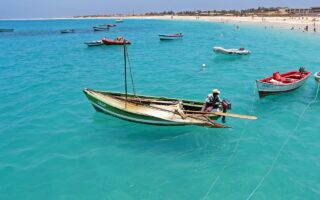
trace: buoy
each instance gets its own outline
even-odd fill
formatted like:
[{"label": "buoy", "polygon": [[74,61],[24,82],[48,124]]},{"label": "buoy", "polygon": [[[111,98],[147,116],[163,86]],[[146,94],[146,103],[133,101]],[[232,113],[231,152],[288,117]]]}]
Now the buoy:
[{"label": "buoy", "polygon": [[202,64],[202,67],[205,68],[206,66],[206,64]]}]

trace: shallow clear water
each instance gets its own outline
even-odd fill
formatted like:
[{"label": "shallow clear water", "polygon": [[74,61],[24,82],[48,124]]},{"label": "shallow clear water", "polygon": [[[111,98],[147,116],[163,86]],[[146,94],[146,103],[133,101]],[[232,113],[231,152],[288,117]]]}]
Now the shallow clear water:
[{"label": "shallow clear water", "polygon": [[[301,65],[313,73],[320,70],[320,36],[316,35],[259,27],[240,25],[240,30],[235,30],[235,26],[218,23],[184,21],[128,20],[105,33],[91,31],[91,25],[114,22],[110,20],[46,20],[42,21],[0,21],[0,27],[15,28],[15,32],[0,34],[0,83],[1,87],[0,110],[0,199],[193,199],[320,199],[320,173],[319,98],[313,104],[318,87],[312,76],[302,88],[290,93],[258,99],[255,80],[269,75],[276,71],[282,72],[297,69]],[[177,97],[201,100],[215,87],[222,91],[221,96],[231,101],[234,113],[251,114],[260,117],[257,121],[227,118],[227,124],[234,128],[228,129],[211,129],[193,126],[185,127],[159,127],[130,123],[96,112],[82,93],[83,88],[117,91],[123,91],[123,49],[116,46],[86,47],[82,42],[108,37],[114,38],[119,35],[123,35],[134,43],[128,48],[138,94]],[[254,53],[246,57],[213,55],[212,46],[223,46],[227,48],[245,47]],[[186,36],[178,41],[160,42],[157,34],[183,32]],[[59,29],[76,28],[77,34],[60,34]],[[206,68],[202,71],[201,64],[206,64]]]}]

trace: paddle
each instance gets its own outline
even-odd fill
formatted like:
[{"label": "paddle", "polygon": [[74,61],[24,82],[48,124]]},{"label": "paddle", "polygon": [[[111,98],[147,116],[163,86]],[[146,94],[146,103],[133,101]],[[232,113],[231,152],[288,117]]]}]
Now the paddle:
[{"label": "paddle", "polygon": [[256,116],[243,115],[239,114],[228,113],[218,112],[208,112],[196,111],[188,110],[184,110],[185,113],[201,114],[206,115],[216,115],[225,116],[239,118],[254,120],[258,119],[257,118]]}]

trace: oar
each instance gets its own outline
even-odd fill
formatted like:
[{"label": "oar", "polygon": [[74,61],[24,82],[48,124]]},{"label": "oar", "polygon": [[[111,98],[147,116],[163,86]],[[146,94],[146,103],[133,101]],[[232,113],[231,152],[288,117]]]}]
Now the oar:
[{"label": "oar", "polygon": [[258,118],[255,116],[244,115],[238,114],[229,113],[217,112],[210,112],[196,111],[188,110],[184,110],[185,113],[201,114],[206,115],[214,115],[225,116],[239,118],[248,119],[255,120]]}]

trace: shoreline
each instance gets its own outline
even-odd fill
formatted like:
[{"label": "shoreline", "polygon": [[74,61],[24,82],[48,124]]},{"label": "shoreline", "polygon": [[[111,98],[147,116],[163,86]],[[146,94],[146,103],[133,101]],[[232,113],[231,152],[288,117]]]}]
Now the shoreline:
[{"label": "shoreline", "polygon": [[[94,19],[115,19],[119,18],[126,19],[143,19],[150,20],[154,19],[159,20],[180,20],[199,21],[203,21],[221,23],[231,24],[238,25],[243,24],[264,26],[265,28],[269,27],[273,27],[285,29],[311,33],[315,33],[314,28],[316,29],[316,33],[320,33],[320,17],[264,17],[252,16],[248,17],[238,16],[176,16],[167,15],[163,16],[124,16],[118,17],[114,16],[106,17],[76,17],[78,18],[73,17],[53,18],[43,18],[21,19],[0,19],[0,21],[7,21],[40,20],[81,20],[85,19],[89,20]],[[303,30],[308,26],[308,32]]]},{"label": "shoreline", "polygon": [[[134,19],[147,19],[170,20],[182,20],[199,21],[203,21],[221,23],[237,25],[243,24],[250,25],[255,25],[262,26],[266,28],[279,28],[288,30],[299,31],[309,33],[315,33],[320,34],[320,17],[248,17],[226,16],[129,16],[123,18]],[[308,27],[308,31],[303,31],[307,25]],[[315,24],[316,32],[314,32],[314,22]]]}]

